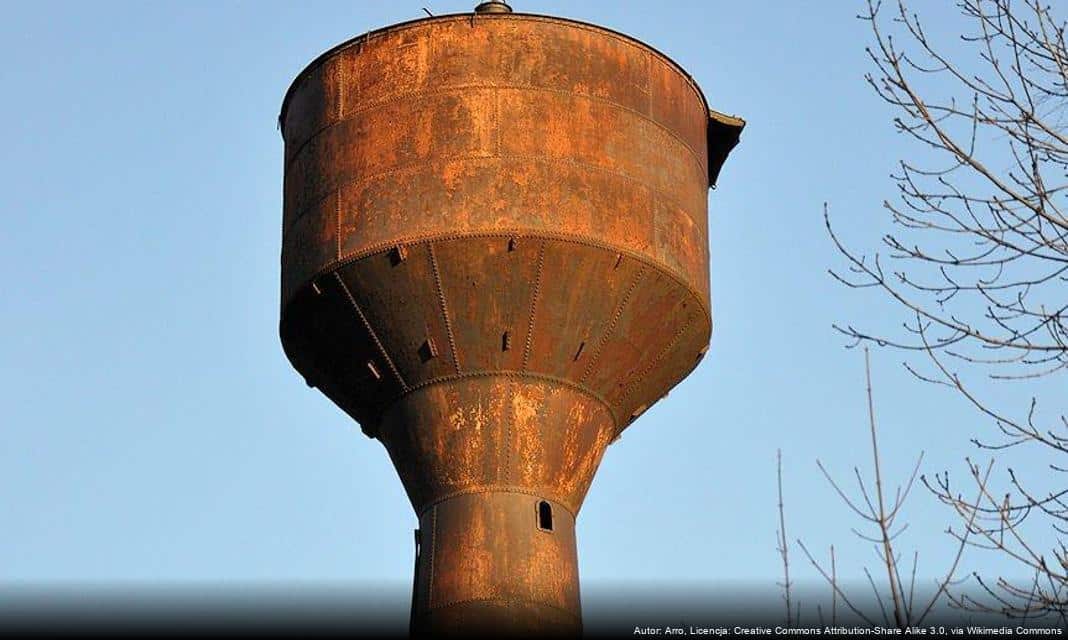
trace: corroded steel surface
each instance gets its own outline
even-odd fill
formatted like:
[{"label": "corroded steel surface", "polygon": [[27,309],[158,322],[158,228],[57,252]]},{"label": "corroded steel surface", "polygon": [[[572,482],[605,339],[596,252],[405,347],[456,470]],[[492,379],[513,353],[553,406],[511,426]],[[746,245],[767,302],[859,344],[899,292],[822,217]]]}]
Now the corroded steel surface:
[{"label": "corroded steel surface", "polygon": [[[629,423],[692,370],[705,352],[711,330],[707,238],[707,189],[741,130],[741,122],[711,114],[699,89],[679,67],[645,44],[592,25],[525,14],[486,14],[435,17],[374,32],[330,51],[301,74],[287,95],[281,120],[285,145],[281,339],[298,371],[386,445],[419,518],[422,548],[417,566],[413,616],[418,628],[449,630],[488,624],[519,630],[576,630],[580,624],[574,521],[606,447]],[[551,531],[540,527],[539,508],[551,512]]]}]

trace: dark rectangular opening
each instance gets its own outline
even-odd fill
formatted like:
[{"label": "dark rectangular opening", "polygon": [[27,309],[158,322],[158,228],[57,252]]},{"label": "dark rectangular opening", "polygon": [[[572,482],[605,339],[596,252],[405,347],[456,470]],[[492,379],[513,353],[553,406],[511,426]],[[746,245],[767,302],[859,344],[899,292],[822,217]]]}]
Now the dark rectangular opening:
[{"label": "dark rectangular opening", "polygon": [[543,530],[552,532],[553,528],[553,523],[552,508],[549,502],[543,500],[538,503],[538,527]]}]

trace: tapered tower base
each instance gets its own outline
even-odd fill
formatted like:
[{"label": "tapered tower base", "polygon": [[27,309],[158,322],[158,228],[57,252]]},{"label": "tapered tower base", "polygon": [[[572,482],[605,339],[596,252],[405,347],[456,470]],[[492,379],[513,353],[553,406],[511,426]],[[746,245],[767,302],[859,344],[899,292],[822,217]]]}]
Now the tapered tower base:
[{"label": "tapered tower base", "polygon": [[609,411],[591,394],[544,377],[515,372],[508,374],[468,376],[442,382],[408,393],[384,414],[379,436],[394,460],[419,519],[419,543],[413,600],[413,631],[441,633],[483,631],[513,635],[555,633],[574,635],[582,631],[575,531],[575,519],[601,457],[616,428]]}]

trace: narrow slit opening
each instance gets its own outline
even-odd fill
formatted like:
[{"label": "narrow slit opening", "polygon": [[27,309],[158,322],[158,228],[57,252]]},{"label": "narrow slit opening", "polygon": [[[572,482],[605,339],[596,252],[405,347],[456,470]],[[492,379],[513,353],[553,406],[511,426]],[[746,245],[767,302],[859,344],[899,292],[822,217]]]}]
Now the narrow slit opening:
[{"label": "narrow slit opening", "polygon": [[574,361],[578,361],[582,355],[584,350],[585,345],[585,341],[581,342],[576,351],[573,358]]}]

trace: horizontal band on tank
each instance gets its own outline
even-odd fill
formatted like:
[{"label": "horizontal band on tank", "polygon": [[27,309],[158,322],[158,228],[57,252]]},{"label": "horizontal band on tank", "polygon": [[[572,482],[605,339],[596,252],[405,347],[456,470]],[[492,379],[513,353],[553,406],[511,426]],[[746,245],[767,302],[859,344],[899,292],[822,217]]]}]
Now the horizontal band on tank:
[{"label": "horizontal band on tank", "polygon": [[416,514],[417,518],[421,518],[432,508],[450,500],[463,496],[493,493],[502,493],[522,495],[543,498],[563,508],[571,516],[572,520],[577,520],[577,511],[560,497],[538,491],[532,488],[512,485],[480,485],[453,491],[426,503],[420,511]]},{"label": "horizontal band on tank", "polygon": [[581,616],[565,608],[553,605],[543,601],[529,599],[509,598],[474,598],[449,602],[442,604],[436,604],[429,607],[427,611],[431,612],[447,608],[460,606],[470,604],[489,603],[512,604],[527,604],[554,610],[563,614],[578,622],[581,622]]},{"label": "horizontal band on tank", "polygon": [[[676,199],[681,186],[688,193],[687,204],[705,206],[708,196],[707,164],[680,135],[648,116],[608,101],[570,92],[517,90],[491,87],[472,91],[433,91],[423,101],[399,99],[330,125],[289,156],[286,167],[284,202],[287,218],[298,217],[310,204],[318,202],[341,186],[433,162],[438,164],[455,160],[490,158],[555,161],[615,173],[657,190],[666,197]],[[571,114],[580,110],[586,117],[576,119]],[[605,145],[616,150],[605,154]]]},{"label": "horizontal band on tank", "polygon": [[370,256],[389,252],[395,247],[442,241],[489,237],[498,238],[540,239],[571,243],[617,253],[657,270],[667,276],[688,292],[695,301],[704,317],[708,318],[709,333],[713,324],[712,310],[700,293],[689,284],[685,278],[663,263],[653,260],[646,255],[620,246],[611,244],[586,236],[539,230],[514,228],[508,229],[481,230],[450,233],[431,233],[400,237],[369,246],[359,251],[338,257],[310,276],[302,279],[301,283],[283,292],[283,317],[286,307],[300,289],[310,287],[317,280],[344,266]]},{"label": "horizontal band on tank", "polygon": [[412,393],[434,386],[472,378],[501,377],[513,379],[529,379],[559,385],[586,395],[594,400],[606,410],[614,425],[618,428],[626,423],[621,422],[611,404],[603,397],[595,391],[571,380],[534,372],[509,370],[496,370],[494,371],[475,371],[459,373],[424,381],[411,386],[407,390],[391,399],[385,406],[389,407]]},{"label": "horizontal band on tank", "polygon": [[370,183],[382,177],[413,171],[425,170],[429,166],[461,162],[490,161],[488,160],[538,162],[550,165],[566,165],[615,176],[636,184],[647,189],[687,214],[688,218],[696,225],[696,221],[676,194],[662,189],[624,171],[609,168],[569,157],[528,154],[466,154],[462,155],[439,157],[414,161],[410,163],[369,174],[360,175],[337,183],[317,198],[299,207],[289,224],[283,227],[283,239],[300,220],[333,197],[341,190]]},{"label": "horizontal band on tank", "polygon": [[487,14],[462,13],[438,16],[408,21],[369,31],[344,42],[319,55],[298,74],[287,90],[283,98],[279,118],[279,127],[283,128],[289,102],[292,96],[308,75],[327,60],[345,50],[355,46],[361,46],[372,39],[402,30],[414,28],[434,22],[441,22],[496,19],[533,21],[560,24],[601,34],[649,52],[666,62],[683,77],[703,104],[706,112],[709,112],[709,104],[703,92],[693,78],[680,64],[664,53],[652,46],[632,36],[599,25],[571,19],[527,13]]},{"label": "horizontal band on tank", "polygon": [[475,83],[457,85],[427,90],[421,90],[395,94],[381,100],[370,101],[351,111],[343,118],[334,120],[312,133],[287,155],[285,163],[287,170],[309,144],[325,132],[344,123],[352,120],[367,112],[395,103],[409,101],[416,99],[467,91],[490,90],[511,90],[534,91],[579,97],[610,105],[644,120],[661,129],[687,149],[694,158],[702,172],[707,173],[708,169],[706,162],[695,148],[675,131],[649,115],[611,99],[596,95],[539,86],[510,83],[492,84]]}]

